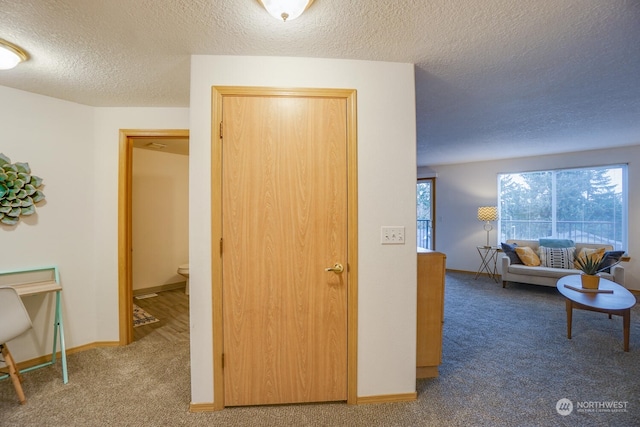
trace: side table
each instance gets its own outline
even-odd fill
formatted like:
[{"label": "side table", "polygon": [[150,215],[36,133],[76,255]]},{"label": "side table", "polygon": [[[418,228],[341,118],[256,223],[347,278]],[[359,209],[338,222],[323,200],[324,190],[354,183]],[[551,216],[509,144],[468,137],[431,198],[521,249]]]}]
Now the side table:
[{"label": "side table", "polygon": [[479,276],[479,275],[485,273],[495,281],[498,283],[497,265],[498,253],[501,252],[501,248],[496,246],[478,246],[476,247],[481,259],[481,263],[475,277],[476,280]]}]

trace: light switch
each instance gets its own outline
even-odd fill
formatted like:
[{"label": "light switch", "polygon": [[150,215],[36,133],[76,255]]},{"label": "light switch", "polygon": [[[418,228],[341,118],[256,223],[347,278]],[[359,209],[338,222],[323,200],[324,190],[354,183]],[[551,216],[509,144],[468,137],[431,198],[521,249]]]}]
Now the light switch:
[{"label": "light switch", "polygon": [[381,244],[405,244],[405,226],[381,226]]}]

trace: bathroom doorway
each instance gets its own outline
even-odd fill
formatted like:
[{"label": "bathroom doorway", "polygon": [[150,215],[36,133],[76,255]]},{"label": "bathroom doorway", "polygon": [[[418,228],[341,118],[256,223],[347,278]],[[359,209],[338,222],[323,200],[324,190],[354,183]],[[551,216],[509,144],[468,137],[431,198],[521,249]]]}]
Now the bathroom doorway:
[{"label": "bathroom doorway", "polygon": [[[178,273],[178,268],[188,263],[188,130],[120,130],[119,198],[119,317],[120,345],[126,345],[145,334],[139,333],[143,328],[147,334],[174,318],[172,313],[166,313],[163,321],[138,327],[134,336],[134,297],[139,298],[135,305],[142,308],[160,304],[158,310],[175,306],[178,298],[184,301],[183,306],[188,307],[188,296],[184,296],[186,278]],[[188,311],[181,316],[180,324],[186,322],[188,331]],[[172,300],[166,304],[159,301],[166,296]],[[179,324],[170,326],[170,330],[181,329]],[[154,294],[163,296],[163,298],[149,297]]]}]

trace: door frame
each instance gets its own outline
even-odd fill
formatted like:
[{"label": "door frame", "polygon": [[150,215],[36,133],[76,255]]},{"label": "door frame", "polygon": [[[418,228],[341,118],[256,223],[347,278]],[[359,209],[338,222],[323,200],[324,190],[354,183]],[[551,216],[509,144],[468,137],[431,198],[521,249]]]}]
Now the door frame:
[{"label": "door frame", "polygon": [[212,257],[211,261],[212,279],[213,347],[213,360],[214,410],[224,409],[224,379],[223,364],[224,338],[223,334],[222,244],[222,146],[221,142],[222,102],[224,96],[305,97],[328,97],[345,99],[347,106],[347,136],[347,267],[348,278],[347,303],[347,404],[357,404],[358,280],[358,264],[357,159],[357,117],[356,90],[349,89],[280,88],[225,86],[213,86],[211,97],[212,101],[211,146],[211,209]]},{"label": "door frame", "polygon": [[132,263],[132,195],[133,141],[137,139],[189,138],[189,130],[182,129],[148,130],[120,129],[119,134],[118,190],[118,277],[119,311],[119,345],[124,346],[133,342],[133,298]]}]

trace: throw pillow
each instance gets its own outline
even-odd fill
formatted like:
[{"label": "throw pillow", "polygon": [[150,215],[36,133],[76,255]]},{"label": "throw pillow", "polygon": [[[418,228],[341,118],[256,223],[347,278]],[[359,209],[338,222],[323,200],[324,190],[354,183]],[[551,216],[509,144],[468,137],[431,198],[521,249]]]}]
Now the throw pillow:
[{"label": "throw pillow", "polygon": [[542,246],[552,248],[562,248],[575,247],[574,241],[569,239],[557,239],[543,238],[539,238],[539,246]]},{"label": "throw pillow", "polygon": [[534,252],[532,248],[524,246],[525,247],[516,247],[515,250],[519,258],[520,258],[524,265],[529,266],[540,266],[540,260],[536,253]]},{"label": "throw pillow", "polygon": [[[588,257],[596,261],[600,261],[603,257],[605,253],[606,249],[604,248],[582,248],[580,252],[575,257],[584,260]],[[574,269],[580,269],[579,264],[574,261]]]},{"label": "throw pillow", "polygon": [[512,244],[505,243],[501,243],[501,246],[504,253],[509,257],[511,265],[512,264],[523,264],[515,250],[517,246],[516,242]]},{"label": "throw pillow", "polygon": [[606,273],[610,273],[610,268],[619,262],[621,257],[624,255],[625,251],[605,251],[601,264],[602,271]]},{"label": "throw pillow", "polygon": [[551,248],[542,246],[539,248],[540,254],[540,261],[542,266],[546,267],[568,269],[572,269],[575,255],[575,247],[563,248]]}]

